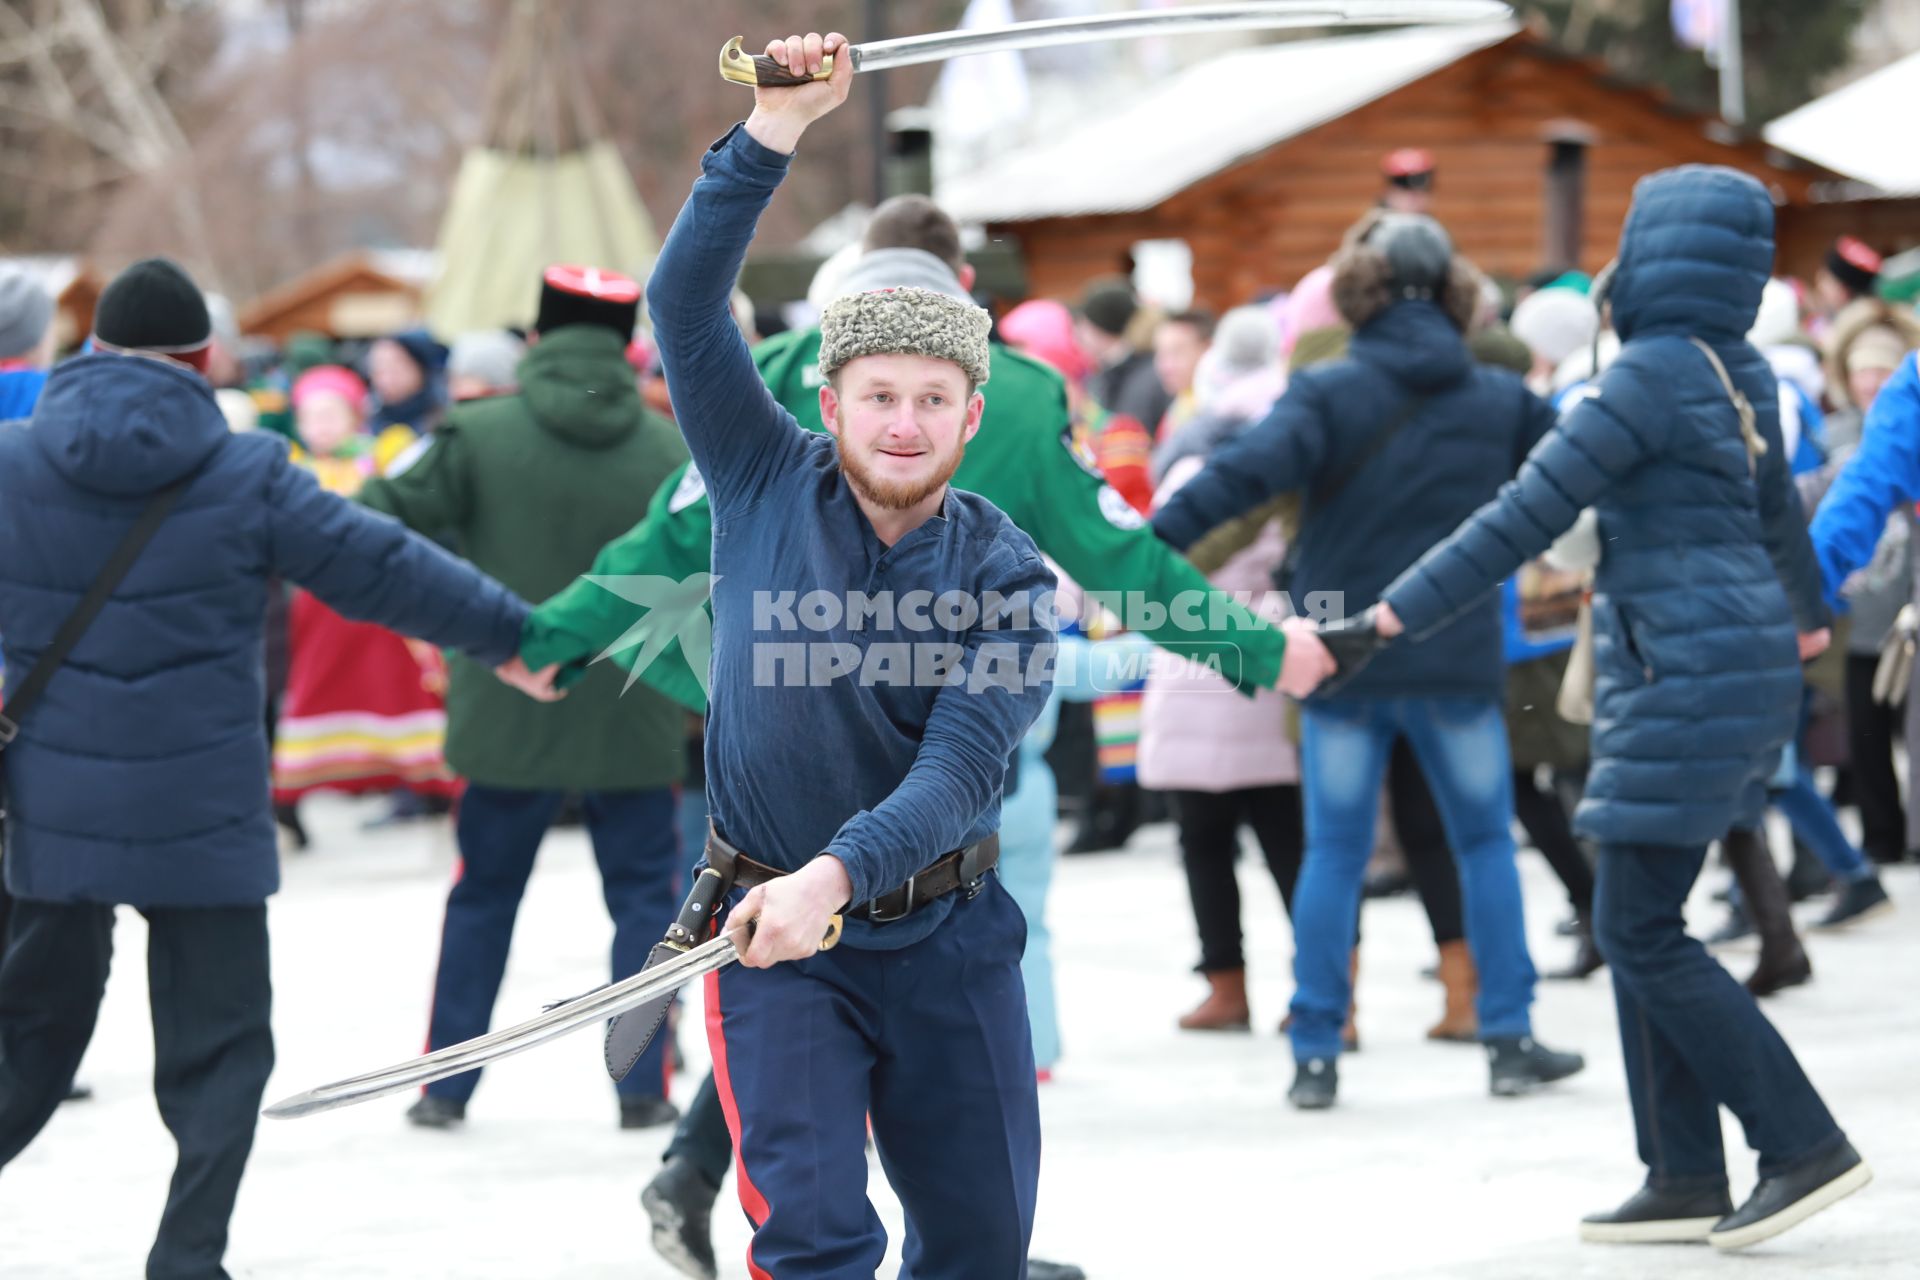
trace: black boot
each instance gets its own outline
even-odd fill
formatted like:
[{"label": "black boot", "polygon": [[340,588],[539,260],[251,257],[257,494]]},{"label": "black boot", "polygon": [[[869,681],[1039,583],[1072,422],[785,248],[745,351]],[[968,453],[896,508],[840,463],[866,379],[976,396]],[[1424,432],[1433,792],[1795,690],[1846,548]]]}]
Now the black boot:
[{"label": "black boot", "polygon": [[1497,1097],[1512,1097],[1524,1095],[1545,1084],[1569,1077],[1584,1069],[1585,1063],[1582,1054],[1555,1051],[1541,1045],[1530,1036],[1493,1038],[1485,1041],[1490,1067],[1490,1092]]},{"label": "black boot", "polygon": [[1800,903],[1831,892],[1835,886],[1831,875],[1814,854],[1799,839],[1793,841],[1794,857],[1785,880],[1786,887],[1792,903]]},{"label": "black boot", "polygon": [[1314,1110],[1331,1108],[1336,1101],[1338,1088],[1337,1064],[1333,1059],[1316,1058],[1297,1062],[1296,1077],[1288,1093],[1288,1099],[1297,1110]]},{"label": "black boot", "polygon": [[1894,906],[1877,875],[1870,875],[1864,878],[1847,882],[1836,897],[1832,907],[1813,927],[1820,930],[1834,930],[1851,926],[1890,912]]},{"label": "black boot", "polygon": [[1028,1280],[1087,1280],[1083,1268],[1069,1264],[1064,1264],[1029,1258],[1027,1274]]},{"label": "black boot", "polygon": [[287,831],[291,847],[296,851],[305,851],[311,846],[311,840],[300,818],[297,804],[289,803],[274,805],[274,812],[276,823]]},{"label": "black boot", "polygon": [[1757,998],[1809,980],[1812,975],[1810,963],[1794,927],[1787,890],[1772,860],[1762,833],[1757,830],[1730,830],[1723,839],[1723,856],[1739,882],[1742,904],[1761,941],[1760,962],[1747,981],[1748,988]]},{"label": "black boot", "polygon": [[1732,1203],[1726,1186],[1700,1191],[1664,1191],[1647,1184],[1613,1211],[1586,1216],[1582,1221],[1580,1232],[1582,1240],[1595,1243],[1636,1244],[1705,1242],[1716,1224],[1732,1212]]},{"label": "black boot", "polygon": [[1580,928],[1577,934],[1578,946],[1574,957],[1567,967],[1547,973],[1546,977],[1553,981],[1584,980],[1605,966],[1605,962],[1594,939],[1589,919],[1583,914],[1580,918]]},{"label": "black boot", "polygon": [[432,1129],[449,1129],[464,1122],[466,1106],[464,1102],[447,1099],[424,1093],[405,1113],[407,1121],[417,1127]]},{"label": "black boot", "polygon": [[679,1108],[665,1098],[644,1095],[620,1099],[620,1128],[624,1130],[636,1130],[650,1128],[676,1121],[680,1114]]},{"label": "black boot", "polygon": [[656,1252],[682,1273],[697,1280],[716,1280],[717,1264],[711,1238],[711,1212],[720,1189],[684,1157],[669,1158],[640,1194],[641,1204],[651,1223],[651,1242]]},{"label": "black boot", "polygon": [[1746,1202],[1736,1211],[1716,1224],[1708,1238],[1719,1249],[1742,1249],[1778,1235],[1865,1186],[1872,1180],[1872,1173],[1850,1143],[1843,1142],[1837,1150],[1776,1176],[1761,1179]]}]

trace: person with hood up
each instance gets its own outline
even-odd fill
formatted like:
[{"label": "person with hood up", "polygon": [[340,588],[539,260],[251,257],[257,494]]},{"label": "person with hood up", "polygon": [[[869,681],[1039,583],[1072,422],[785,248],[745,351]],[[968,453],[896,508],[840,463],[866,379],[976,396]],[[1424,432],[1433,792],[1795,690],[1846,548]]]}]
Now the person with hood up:
[{"label": "person with hood up", "polygon": [[108,977],[116,906],[132,906],[145,917],[158,1112],[179,1146],[176,1168],[145,1273],[149,1280],[224,1280],[228,1228],[273,1056],[267,902],[280,880],[269,793],[261,630],[270,576],[296,581],[342,611],[499,664],[514,654],[528,607],[514,593],[399,526],[326,492],[272,435],[229,432],[201,370],[212,328],[199,288],[173,263],[153,258],[132,265],[102,292],[95,318],[94,351],[56,369],[31,421],[0,426],[0,625],[9,670],[32,671],[116,550],[148,511],[162,515],[128,572],[18,724],[0,720],[8,794],[4,875],[16,902],[0,973],[0,1165],[10,1163],[40,1131],[64,1095],[90,1040]]},{"label": "person with hood up", "polygon": [[[1216,526],[1288,491],[1305,490],[1304,511],[1284,587],[1311,610],[1316,600],[1355,614],[1439,537],[1489,500],[1554,422],[1553,412],[1511,371],[1475,364],[1464,337],[1479,303],[1479,275],[1454,249],[1440,225],[1424,216],[1378,211],[1355,226],[1335,261],[1334,297],[1354,330],[1347,358],[1297,371],[1270,416],[1210,457],[1207,467],[1154,514],[1154,530],[1176,548],[1189,548]],[[1333,691],[1316,694],[1303,708],[1302,753],[1307,849],[1294,897],[1296,985],[1291,1034],[1297,1073],[1288,1098],[1302,1110],[1330,1107],[1337,1097],[1337,1062],[1351,997],[1351,961],[1364,874],[1374,843],[1377,800],[1393,746],[1403,738],[1413,748],[1440,810],[1457,863],[1467,911],[1467,942],[1478,977],[1478,1034],[1489,1055],[1491,1092],[1515,1096],[1583,1069],[1580,1055],[1551,1051],[1533,1039],[1530,1011],[1537,976],[1527,948],[1514,838],[1498,601],[1490,596],[1431,636],[1387,654]]]},{"label": "person with hood up", "polygon": [[[614,930],[612,979],[637,973],[676,912],[680,864],[675,789],[683,776],[683,713],[665,697],[645,688],[622,693],[623,674],[609,664],[591,672],[568,699],[548,706],[507,689],[484,668],[456,656],[451,663],[447,701],[447,761],[467,782],[454,819],[461,864],[448,897],[427,1042],[435,1050],[485,1033],[508,959],[514,920],[541,843],[568,793],[579,793]],[[472,563],[532,600],[551,596],[589,567],[598,548],[635,524],[652,494],[688,456],[677,430],[643,408],[624,354],[637,318],[641,288],[632,278],[591,268],[555,266],[544,272],[533,344],[517,369],[518,393],[460,404],[403,465],[361,489],[360,501],[417,531],[449,531]],[[666,1036],[656,1038],[618,1087],[621,1128],[646,1128],[678,1117],[667,1096]],[[443,1129],[463,1121],[479,1072],[431,1083],[406,1115],[417,1126]]]},{"label": "person with hood up", "polygon": [[[1596,507],[1601,554],[1592,603],[1595,671],[1592,765],[1575,827],[1599,844],[1594,928],[1610,967],[1645,1185],[1617,1208],[1585,1219],[1582,1238],[1598,1242],[1707,1241],[1722,1249],[1743,1248],[1775,1235],[1865,1185],[1871,1176],[1780,1035],[1749,994],[1685,930],[1683,907],[1716,836],[1758,826],[1768,779],[1799,718],[1803,661],[1830,641],[1817,572],[1780,442],[1775,375],[1747,340],[1774,255],[1772,202],[1761,183],[1732,169],[1687,165],[1638,183],[1606,296],[1622,354],[1498,495],[1385,589],[1375,616],[1380,635],[1427,636],[1483,603],[1497,584]],[[1738,1210],[1729,1195],[1719,1107],[1734,1111],[1759,1159],[1759,1183]]]}]

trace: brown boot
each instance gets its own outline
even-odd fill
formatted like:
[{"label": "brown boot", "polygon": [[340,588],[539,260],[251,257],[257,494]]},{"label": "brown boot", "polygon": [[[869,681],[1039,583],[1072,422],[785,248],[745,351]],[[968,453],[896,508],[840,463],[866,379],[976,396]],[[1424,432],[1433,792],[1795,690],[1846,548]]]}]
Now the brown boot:
[{"label": "brown boot", "polygon": [[1730,830],[1723,838],[1723,855],[1740,888],[1743,906],[1759,935],[1761,946],[1760,962],[1745,984],[1757,998],[1809,981],[1813,975],[1810,962],[1795,928],[1789,892],[1770,855],[1763,832],[1755,830]]},{"label": "brown boot", "polygon": [[1441,944],[1439,955],[1438,977],[1445,991],[1442,1019],[1427,1031],[1427,1038],[1440,1041],[1473,1043],[1479,1038],[1475,1003],[1477,994],[1477,974],[1467,943],[1462,939]]},{"label": "brown boot", "polygon": [[1348,1015],[1342,1034],[1344,1051],[1349,1052],[1357,1052],[1360,1047],[1359,1035],[1357,1029],[1357,992],[1358,956],[1357,948],[1352,953],[1350,959],[1350,999]]},{"label": "brown boot", "polygon": [[1244,970],[1225,970],[1205,974],[1210,990],[1206,1000],[1178,1020],[1179,1029],[1194,1031],[1246,1031],[1250,1029],[1250,1011],[1247,998]]}]

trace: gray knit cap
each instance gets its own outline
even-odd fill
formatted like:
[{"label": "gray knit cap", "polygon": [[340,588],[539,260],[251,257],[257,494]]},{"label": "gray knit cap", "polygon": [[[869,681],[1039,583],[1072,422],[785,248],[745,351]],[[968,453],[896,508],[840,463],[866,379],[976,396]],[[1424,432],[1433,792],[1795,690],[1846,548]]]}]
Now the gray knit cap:
[{"label": "gray knit cap", "polygon": [[987,312],[975,304],[924,288],[896,287],[842,296],[827,308],[821,321],[820,371],[827,378],[854,359],[874,354],[912,354],[957,363],[976,388],[988,380],[990,361],[988,342],[991,321]]},{"label": "gray knit cap", "polygon": [[33,350],[46,333],[54,315],[55,299],[37,277],[17,267],[0,267],[0,359],[18,357]]}]

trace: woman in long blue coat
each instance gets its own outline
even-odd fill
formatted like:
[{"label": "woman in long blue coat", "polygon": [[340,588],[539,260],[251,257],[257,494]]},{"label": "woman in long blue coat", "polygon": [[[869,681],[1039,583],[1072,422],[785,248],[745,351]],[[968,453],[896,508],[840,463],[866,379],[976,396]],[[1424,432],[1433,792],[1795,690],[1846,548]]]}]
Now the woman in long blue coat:
[{"label": "woman in long blue coat", "polygon": [[[1594,928],[1612,975],[1645,1186],[1617,1209],[1585,1220],[1582,1236],[1602,1242],[1701,1240],[1736,1249],[1773,1236],[1866,1184],[1870,1175],[1785,1043],[1748,993],[1684,931],[1683,906],[1713,839],[1730,828],[1758,825],[1765,780],[1795,727],[1803,658],[1823,647],[1828,614],[1781,446],[1775,377],[1746,340],[1774,257],[1772,202],[1758,181],[1729,169],[1689,166],[1643,179],[1624,227],[1608,297],[1623,350],[1592,396],[1572,407],[1501,494],[1387,588],[1378,617],[1381,634],[1426,634],[1474,603],[1573,524],[1583,507],[1597,507],[1603,552],[1593,599],[1596,680],[1591,773],[1575,827],[1600,844]],[[1735,1113],[1759,1157],[1759,1185],[1737,1212],[1730,1203],[1718,1107]]]}]

